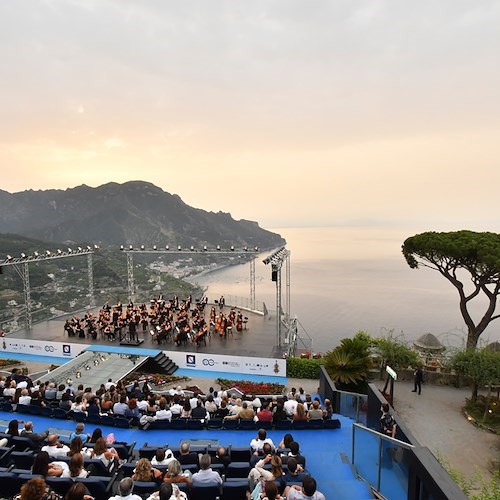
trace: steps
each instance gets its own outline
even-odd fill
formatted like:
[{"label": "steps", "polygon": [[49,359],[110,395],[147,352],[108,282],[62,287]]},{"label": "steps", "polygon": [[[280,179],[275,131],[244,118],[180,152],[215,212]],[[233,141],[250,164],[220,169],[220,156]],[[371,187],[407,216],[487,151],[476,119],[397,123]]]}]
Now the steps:
[{"label": "steps", "polygon": [[157,367],[157,371],[171,375],[178,369],[178,365],[177,365],[167,356],[162,352],[161,352],[154,357],[149,359],[149,361],[154,363]]}]

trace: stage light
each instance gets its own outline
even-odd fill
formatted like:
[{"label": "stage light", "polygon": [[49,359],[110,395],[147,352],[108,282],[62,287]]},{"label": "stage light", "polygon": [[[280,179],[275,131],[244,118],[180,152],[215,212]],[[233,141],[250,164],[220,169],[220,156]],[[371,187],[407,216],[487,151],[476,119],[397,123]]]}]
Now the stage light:
[{"label": "stage light", "polygon": [[81,372],[79,371],[78,370],[75,374],[75,376],[77,379],[81,378]]},{"label": "stage light", "polygon": [[129,245],[129,250],[133,250],[133,245]]},{"label": "stage light", "polygon": [[85,365],[84,367],[86,371],[87,369],[87,371],[91,370],[91,367],[89,365]]},{"label": "stage light", "polygon": [[78,252],[82,252],[82,247],[78,246]]},{"label": "stage light", "polygon": [[50,250],[46,250],[46,256],[49,257],[52,255]]},{"label": "stage light", "polygon": [[230,250],[234,252],[234,247],[235,246],[231,245]]},{"label": "stage light", "polygon": [[244,246],[243,249],[243,251],[247,252],[248,251],[248,247],[246,246]]},{"label": "stage light", "polygon": [[73,382],[71,378],[68,378],[66,381],[67,385],[71,385]]},{"label": "stage light", "polygon": [[154,252],[155,251],[157,250],[157,246],[155,244],[153,247]]},{"label": "stage light", "polygon": [[180,245],[177,247],[178,251],[181,251],[182,249],[182,248]]},{"label": "stage light", "polygon": [[11,255],[7,255],[7,257],[6,257],[9,262],[13,260],[13,257]]},{"label": "stage light", "polygon": [[71,248],[68,248],[67,250],[70,255],[73,251]]},{"label": "stage light", "polygon": [[87,251],[91,251],[92,249],[88,244],[86,248],[87,248]]},{"label": "stage light", "polygon": [[38,258],[39,256],[39,254],[36,250],[33,255],[34,255],[35,258]]},{"label": "stage light", "polygon": [[259,250],[258,246],[255,246],[254,249],[255,252],[258,252]]},{"label": "stage light", "polygon": [[169,245],[166,245],[165,248],[166,251],[169,251]]},{"label": "stage light", "polygon": [[97,359],[94,360],[94,365],[97,366],[99,365],[99,360]]},{"label": "stage light", "polygon": [[120,251],[123,251],[124,250],[124,246],[122,244],[120,247]]},{"label": "stage light", "polygon": [[193,251],[195,250],[193,245],[192,247],[191,245],[190,250]]},{"label": "stage light", "polygon": [[203,251],[207,251],[207,247],[206,244],[203,248]]},{"label": "stage light", "polygon": [[57,249],[56,253],[58,254],[56,255],[60,255],[58,256],[62,255],[62,250],[61,249]]},{"label": "stage light", "polygon": [[25,253],[21,253],[21,259],[25,259],[27,257]]},{"label": "stage light", "polygon": [[96,244],[94,244],[94,250],[97,250],[95,251],[99,250],[99,246]]},{"label": "stage light", "polygon": [[216,251],[220,251],[221,249],[220,245],[217,245],[216,249],[218,250]]},{"label": "stage light", "polygon": [[140,248],[143,252],[145,250],[145,246],[143,245],[141,245]]}]

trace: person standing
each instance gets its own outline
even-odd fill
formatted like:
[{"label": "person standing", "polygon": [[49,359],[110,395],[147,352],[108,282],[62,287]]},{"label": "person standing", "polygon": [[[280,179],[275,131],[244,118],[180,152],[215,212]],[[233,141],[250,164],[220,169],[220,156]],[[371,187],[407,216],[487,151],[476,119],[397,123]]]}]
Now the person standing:
[{"label": "person standing", "polygon": [[414,373],[414,388],[412,392],[417,392],[418,389],[419,396],[421,393],[421,387],[423,380],[423,372],[419,365],[417,367]]}]

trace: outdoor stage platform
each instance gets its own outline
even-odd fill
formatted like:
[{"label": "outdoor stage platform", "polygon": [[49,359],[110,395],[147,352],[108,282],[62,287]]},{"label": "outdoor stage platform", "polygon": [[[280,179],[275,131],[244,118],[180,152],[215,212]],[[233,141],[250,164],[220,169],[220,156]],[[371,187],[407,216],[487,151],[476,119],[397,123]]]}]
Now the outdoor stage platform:
[{"label": "outdoor stage platform", "polygon": [[[69,337],[64,330],[64,322],[74,314],[70,314],[33,325],[31,330],[23,329],[8,333],[8,339],[18,339],[69,344],[109,347],[121,347],[135,352],[143,350],[160,350],[168,354],[168,351],[175,352],[194,352],[211,355],[218,354],[232,356],[273,358],[282,358],[282,350],[275,347],[276,341],[276,317],[273,311],[265,316],[242,309],[243,315],[249,318],[245,328],[242,332],[237,332],[234,326],[231,334],[221,338],[218,334],[207,336],[206,345],[202,341],[199,348],[192,341],[185,345],[177,346],[171,339],[160,345],[152,340],[149,326],[145,332],[139,327],[137,331],[139,339],[144,341],[137,346],[124,347],[118,340],[110,341],[100,335],[95,340],[88,336],[84,338],[74,337]],[[222,311],[227,314],[231,308],[226,305]],[[86,312],[79,312],[76,316],[82,317]],[[98,307],[91,312],[98,313]],[[210,312],[210,306],[205,313]]]}]

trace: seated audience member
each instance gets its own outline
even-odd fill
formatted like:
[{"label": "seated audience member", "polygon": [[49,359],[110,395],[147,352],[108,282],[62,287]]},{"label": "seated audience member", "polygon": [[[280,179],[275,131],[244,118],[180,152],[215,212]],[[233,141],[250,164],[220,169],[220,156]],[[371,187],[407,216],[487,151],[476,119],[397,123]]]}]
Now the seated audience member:
[{"label": "seated audience member", "polygon": [[257,453],[253,453],[251,457],[249,462],[251,467],[255,467],[255,466],[259,460],[260,460],[264,457],[273,453],[273,449],[271,445],[268,443],[264,443],[262,450]]},{"label": "seated audience member", "polygon": [[81,453],[75,453],[71,458],[68,469],[63,470],[61,477],[71,478],[74,479],[79,478],[83,478],[87,477],[89,473],[84,467],[84,459]]},{"label": "seated audience member", "polygon": [[[248,477],[250,490],[253,491],[261,477],[266,481],[276,481],[282,489],[285,486],[282,480],[283,476],[282,462],[280,456],[268,454],[256,463],[254,468],[250,472]],[[269,470],[263,467],[270,463],[271,469]]]},{"label": "seated audience member", "polygon": [[151,462],[146,458],[142,458],[138,460],[136,465],[134,474],[132,476],[132,481],[139,481],[148,482],[152,481],[157,482],[161,482],[162,478],[162,472],[156,468],[152,467]]},{"label": "seated audience member", "polygon": [[67,456],[71,457],[75,454],[80,453],[85,458],[90,458],[91,456],[91,450],[86,448],[84,450],[83,445],[83,443],[80,437],[75,437],[70,441],[69,451],[67,452]]},{"label": "seated audience member", "polygon": [[156,451],[155,456],[152,458],[151,463],[153,465],[158,465],[167,466],[174,458],[173,452],[169,449],[165,450],[164,448],[158,448]]},{"label": "seated audience member", "polygon": [[135,417],[140,418],[141,414],[137,405],[137,399],[135,398],[130,398],[128,402],[128,406],[125,410],[123,415],[127,418],[131,418]]},{"label": "seated audience member", "polygon": [[185,493],[180,491],[177,485],[172,483],[162,483],[160,487],[158,492],[155,492],[148,497],[147,500],[187,500],[187,497]]},{"label": "seated audience member", "polygon": [[29,421],[24,423],[24,427],[20,434],[21,437],[26,437],[32,440],[36,444],[41,447],[43,442],[47,437],[49,433],[48,429],[42,433],[34,433],[33,422]]},{"label": "seated audience member", "polygon": [[94,500],[94,498],[90,495],[88,490],[84,483],[79,482],[75,482],[69,489],[65,495],[64,500]]},{"label": "seated audience member", "polygon": [[51,463],[48,453],[44,451],[40,451],[35,458],[30,472],[34,475],[38,474],[45,478],[46,476],[53,477],[60,477],[64,470],[68,468],[68,464],[64,462],[52,461]]},{"label": "seated audience member", "polygon": [[265,429],[259,429],[258,432],[257,437],[253,439],[250,443],[250,447],[253,454],[257,454],[262,451],[262,449],[265,443],[269,443],[274,451],[275,447],[274,443],[271,439],[267,437],[267,433]]},{"label": "seated audience member", "polygon": [[208,394],[205,404],[205,408],[209,413],[211,415],[215,415],[216,412],[218,408],[216,402],[215,404],[214,398],[212,394]]},{"label": "seated audience member", "polygon": [[21,489],[20,494],[15,496],[13,500],[59,500],[61,497],[57,494],[48,486],[43,478],[39,477],[31,479],[24,483]]},{"label": "seated audience member", "polygon": [[83,400],[82,396],[76,396],[74,402],[71,406],[71,410],[75,413],[83,413],[87,416],[87,404],[85,400]]},{"label": "seated audience member", "polygon": [[266,481],[264,485],[264,491],[261,495],[262,500],[280,500],[284,498],[279,493],[278,486],[275,481]]},{"label": "seated audience member", "polygon": [[258,421],[267,422],[272,422],[273,418],[273,414],[272,413],[269,409],[269,407],[268,403],[263,403],[260,410],[256,414]]},{"label": "seated audience member", "polygon": [[192,475],[192,482],[193,486],[215,486],[222,485],[222,479],[218,472],[212,470],[210,466],[211,464],[211,458],[209,454],[203,454],[200,459],[200,470]]},{"label": "seated audience member", "polygon": [[31,397],[29,392],[28,389],[25,388],[21,390],[21,394],[18,401],[18,404],[23,405],[30,405],[31,403],[32,397]]},{"label": "seated audience member", "polygon": [[284,408],[284,406],[282,402],[278,401],[276,405],[275,409],[273,413],[273,423],[274,423],[287,420],[288,418],[287,414]]},{"label": "seated audience member", "polygon": [[298,401],[293,397],[288,397],[288,398],[284,403],[284,409],[288,418],[292,418],[296,410],[298,403]]},{"label": "seated audience member", "polygon": [[315,400],[312,404],[312,407],[309,408],[308,415],[309,420],[322,420],[324,415],[323,410],[321,409],[319,401]]},{"label": "seated audience member", "polygon": [[226,420],[234,420],[238,419],[243,420],[253,420],[255,415],[253,408],[249,407],[248,402],[244,401],[241,406],[241,408],[238,412],[238,413],[230,415],[225,417]]},{"label": "seated audience member", "polygon": [[189,443],[182,443],[180,447],[180,454],[178,460],[181,465],[185,465],[192,464],[198,465],[198,454],[190,451],[190,447]]},{"label": "seated audience member", "polygon": [[50,434],[47,439],[47,444],[40,449],[47,452],[51,457],[56,458],[60,456],[67,456],[69,451],[69,447],[59,442],[59,437],[55,434]]},{"label": "seated audience member", "polygon": [[91,435],[87,433],[84,432],[84,427],[85,429],[84,423],[80,422],[76,424],[75,430],[74,432],[70,434],[69,439],[72,440],[77,437],[81,439],[83,444],[84,443],[85,443],[90,439]]},{"label": "seated audience member", "polygon": [[159,409],[156,411],[155,416],[156,420],[166,420],[171,421],[172,417],[172,411],[169,409],[167,409],[167,403],[164,397],[160,401],[159,405]]},{"label": "seated audience member", "polygon": [[333,418],[333,414],[334,412],[332,403],[329,399],[325,399],[324,404],[325,408],[324,415],[324,419],[326,419],[328,420]]},{"label": "seated audience member", "polygon": [[119,402],[115,403],[113,406],[113,414],[118,415],[124,416],[125,412],[129,409],[127,402],[127,396],[123,394],[120,398]]},{"label": "seated audience member", "polygon": [[58,404],[58,407],[66,411],[67,411],[71,410],[72,404],[69,393],[64,393],[61,399]]},{"label": "seated audience member", "polygon": [[49,382],[49,383],[45,391],[45,395],[44,396],[46,400],[50,401],[54,401],[56,400],[57,390],[56,386],[54,382]]},{"label": "seated audience member", "polygon": [[289,454],[282,457],[283,463],[287,464],[288,458],[293,457],[304,469],[306,461],[305,457],[300,454],[299,443],[295,441],[294,441],[290,443],[289,448]]},{"label": "seated audience member", "polygon": [[302,483],[302,487],[297,485],[287,486],[284,492],[285,497],[289,500],[325,500],[325,496],[317,490],[317,485],[315,480],[312,476],[308,476],[303,479]]},{"label": "seated audience member", "polygon": [[109,500],[142,500],[141,496],[132,493],[134,484],[132,479],[130,477],[126,477],[121,480],[119,484],[118,490],[119,494],[111,497]]},{"label": "seated audience member", "polygon": [[96,442],[93,449],[91,449],[91,457],[96,459],[100,459],[106,467],[109,467],[112,462],[119,462],[119,456],[114,448],[108,448],[105,439],[101,437]]},{"label": "seated audience member", "polygon": [[191,487],[191,475],[188,470],[186,473],[182,473],[181,465],[178,460],[174,459],[168,464],[168,470],[164,477],[163,481],[169,483],[185,483]]},{"label": "seated audience member", "polygon": [[222,400],[220,406],[216,411],[214,415],[214,418],[218,419],[222,419],[229,415],[229,409],[228,409],[226,401]]},{"label": "seated audience member", "polygon": [[290,443],[294,441],[293,437],[290,433],[286,433],[283,438],[280,442],[278,446],[278,449],[288,449],[290,445]]},{"label": "seated audience member", "polygon": [[216,453],[212,461],[215,464],[223,464],[225,471],[231,462],[231,459],[229,454],[227,448],[221,445],[217,447]]},{"label": "seated audience member", "polygon": [[297,483],[301,482],[305,477],[310,474],[306,473],[301,465],[299,465],[294,457],[288,457],[287,463],[287,472],[284,474],[283,479],[285,483],[292,483],[297,482]]},{"label": "seated audience member", "polygon": [[199,399],[198,398],[196,407],[191,411],[191,418],[204,420],[208,417],[208,413],[201,399]]},{"label": "seated audience member", "polygon": [[304,421],[308,420],[308,417],[304,407],[303,403],[298,403],[296,408],[296,412],[294,414],[292,418],[295,421]]}]

